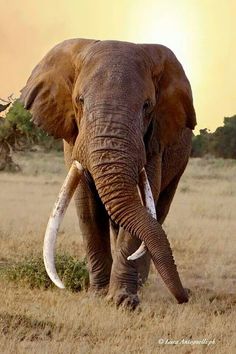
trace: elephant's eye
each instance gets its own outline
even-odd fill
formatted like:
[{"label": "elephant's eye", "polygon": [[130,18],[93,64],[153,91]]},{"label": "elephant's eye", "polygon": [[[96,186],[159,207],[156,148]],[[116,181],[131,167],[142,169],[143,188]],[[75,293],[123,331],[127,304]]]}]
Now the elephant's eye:
[{"label": "elephant's eye", "polygon": [[81,94],[78,98],[78,100],[79,104],[83,105],[84,103],[84,98]]},{"label": "elephant's eye", "polygon": [[148,115],[151,111],[152,107],[152,102],[150,100],[146,100],[143,105],[143,109],[144,115]]}]

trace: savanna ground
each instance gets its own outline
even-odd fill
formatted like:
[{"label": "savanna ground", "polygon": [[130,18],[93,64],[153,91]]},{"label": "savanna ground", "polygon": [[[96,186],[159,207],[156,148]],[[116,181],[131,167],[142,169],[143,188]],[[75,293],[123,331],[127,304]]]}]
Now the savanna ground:
[{"label": "savanna ground", "polygon": [[[85,291],[78,293],[56,289],[41,290],[22,283],[8,281],[4,278],[0,278],[0,354],[23,354],[106,353],[236,353],[235,323],[236,315],[236,301],[235,288],[236,284],[235,265],[236,244],[234,239],[236,232],[236,160],[192,159],[189,164],[180,184],[165,225],[184,285],[192,290],[192,294],[188,304],[178,305],[152,269],[148,282],[140,292],[141,304],[138,310],[131,312],[106,303],[105,299],[95,297]],[[0,266],[22,260],[26,256],[35,257],[41,254],[44,232],[49,214],[65,174],[62,155],[54,153],[46,154],[38,152],[15,156],[23,168],[22,173],[14,174],[1,172],[0,177]],[[67,213],[58,237],[57,252],[66,252],[83,260],[84,255],[73,203]],[[213,344],[161,344],[161,340],[202,340],[213,341]]]}]

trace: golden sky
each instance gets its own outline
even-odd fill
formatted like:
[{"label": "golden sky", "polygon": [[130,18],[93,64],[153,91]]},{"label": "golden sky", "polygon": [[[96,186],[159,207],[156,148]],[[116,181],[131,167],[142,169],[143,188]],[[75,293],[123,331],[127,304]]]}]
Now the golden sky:
[{"label": "golden sky", "polygon": [[23,87],[31,71],[43,55],[53,46],[64,39],[78,37],[85,38],[125,40],[139,43],[160,43],[168,46],[173,50],[183,65],[192,86],[195,106],[198,122],[198,129],[207,127],[213,130],[223,122],[223,117],[236,114],[236,0],[96,0],[5,0],[0,0],[0,97],[5,98],[12,93],[19,94],[19,90]]}]

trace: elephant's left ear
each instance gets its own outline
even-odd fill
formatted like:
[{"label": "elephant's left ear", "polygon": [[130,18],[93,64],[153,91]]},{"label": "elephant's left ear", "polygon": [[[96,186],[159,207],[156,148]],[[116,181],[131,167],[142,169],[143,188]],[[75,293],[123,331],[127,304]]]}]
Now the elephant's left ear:
[{"label": "elephant's left ear", "polygon": [[143,44],[142,47],[151,60],[153,78],[156,91],[156,106],[154,111],[155,117],[157,120],[158,131],[157,133],[160,140],[163,144],[167,145],[175,143],[183,129],[183,128],[187,127],[193,130],[196,124],[196,117],[193,105],[193,101],[191,89],[189,82],[181,65],[171,50],[164,46],[159,45]]}]

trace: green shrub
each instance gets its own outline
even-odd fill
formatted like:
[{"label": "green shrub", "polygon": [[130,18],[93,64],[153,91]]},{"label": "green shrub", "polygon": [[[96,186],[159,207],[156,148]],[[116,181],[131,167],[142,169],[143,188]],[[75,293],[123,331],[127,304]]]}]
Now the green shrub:
[{"label": "green shrub", "polygon": [[[32,288],[39,288],[46,289],[51,288],[54,286],[47,274],[44,265],[42,256],[38,256],[33,258],[27,258],[15,264],[2,266],[0,270],[0,276],[4,278],[9,281],[17,282],[21,282],[27,284]],[[58,274],[63,281],[66,288],[74,292],[77,292],[88,288],[89,278],[88,272],[85,260],[81,261],[76,260],[73,256],[65,255],[57,255],[56,260],[56,267]]]},{"label": "green shrub", "polygon": [[236,159],[236,115],[230,117],[224,117],[224,125],[219,127],[212,133],[206,128],[200,130],[199,135],[193,136],[192,143],[192,148],[191,157],[201,157],[206,155],[213,156],[219,158],[225,158]]},{"label": "green shrub", "polygon": [[39,145],[43,147],[47,150],[54,149],[58,150],[62,150],[62,140],[55,140],[52,136],[48,136],[43,130],[37,127],[33,124],[31,120],[32,116],[30,112],[26,110],[21,102],[17,98],[12,104],[10,108],[5,117],[6,118],[1,117],[0,126],[0,142],[6,142],[10,145],[13,150],[25,150],[29,149],[34,145]]},{"label": "green shrub", "polygon": [[[18,151],[33,150],[35,145],[37,145],[45,151],[53,150],[60,151],[63,149],[62,139],[55,139],[51,136],[49,136],[42,130],[34,125],[31,120],[32,116],[30,112],[26,110],[19,100],[15,100],[6,114],[4,118],[0,116],[0,170],[12,171],[16,172],[22,169],[13,161],[12,154],[13,151]],[[3,111],[7,109],[10,103],[5,105],[0,105],[0,110]]]}]

